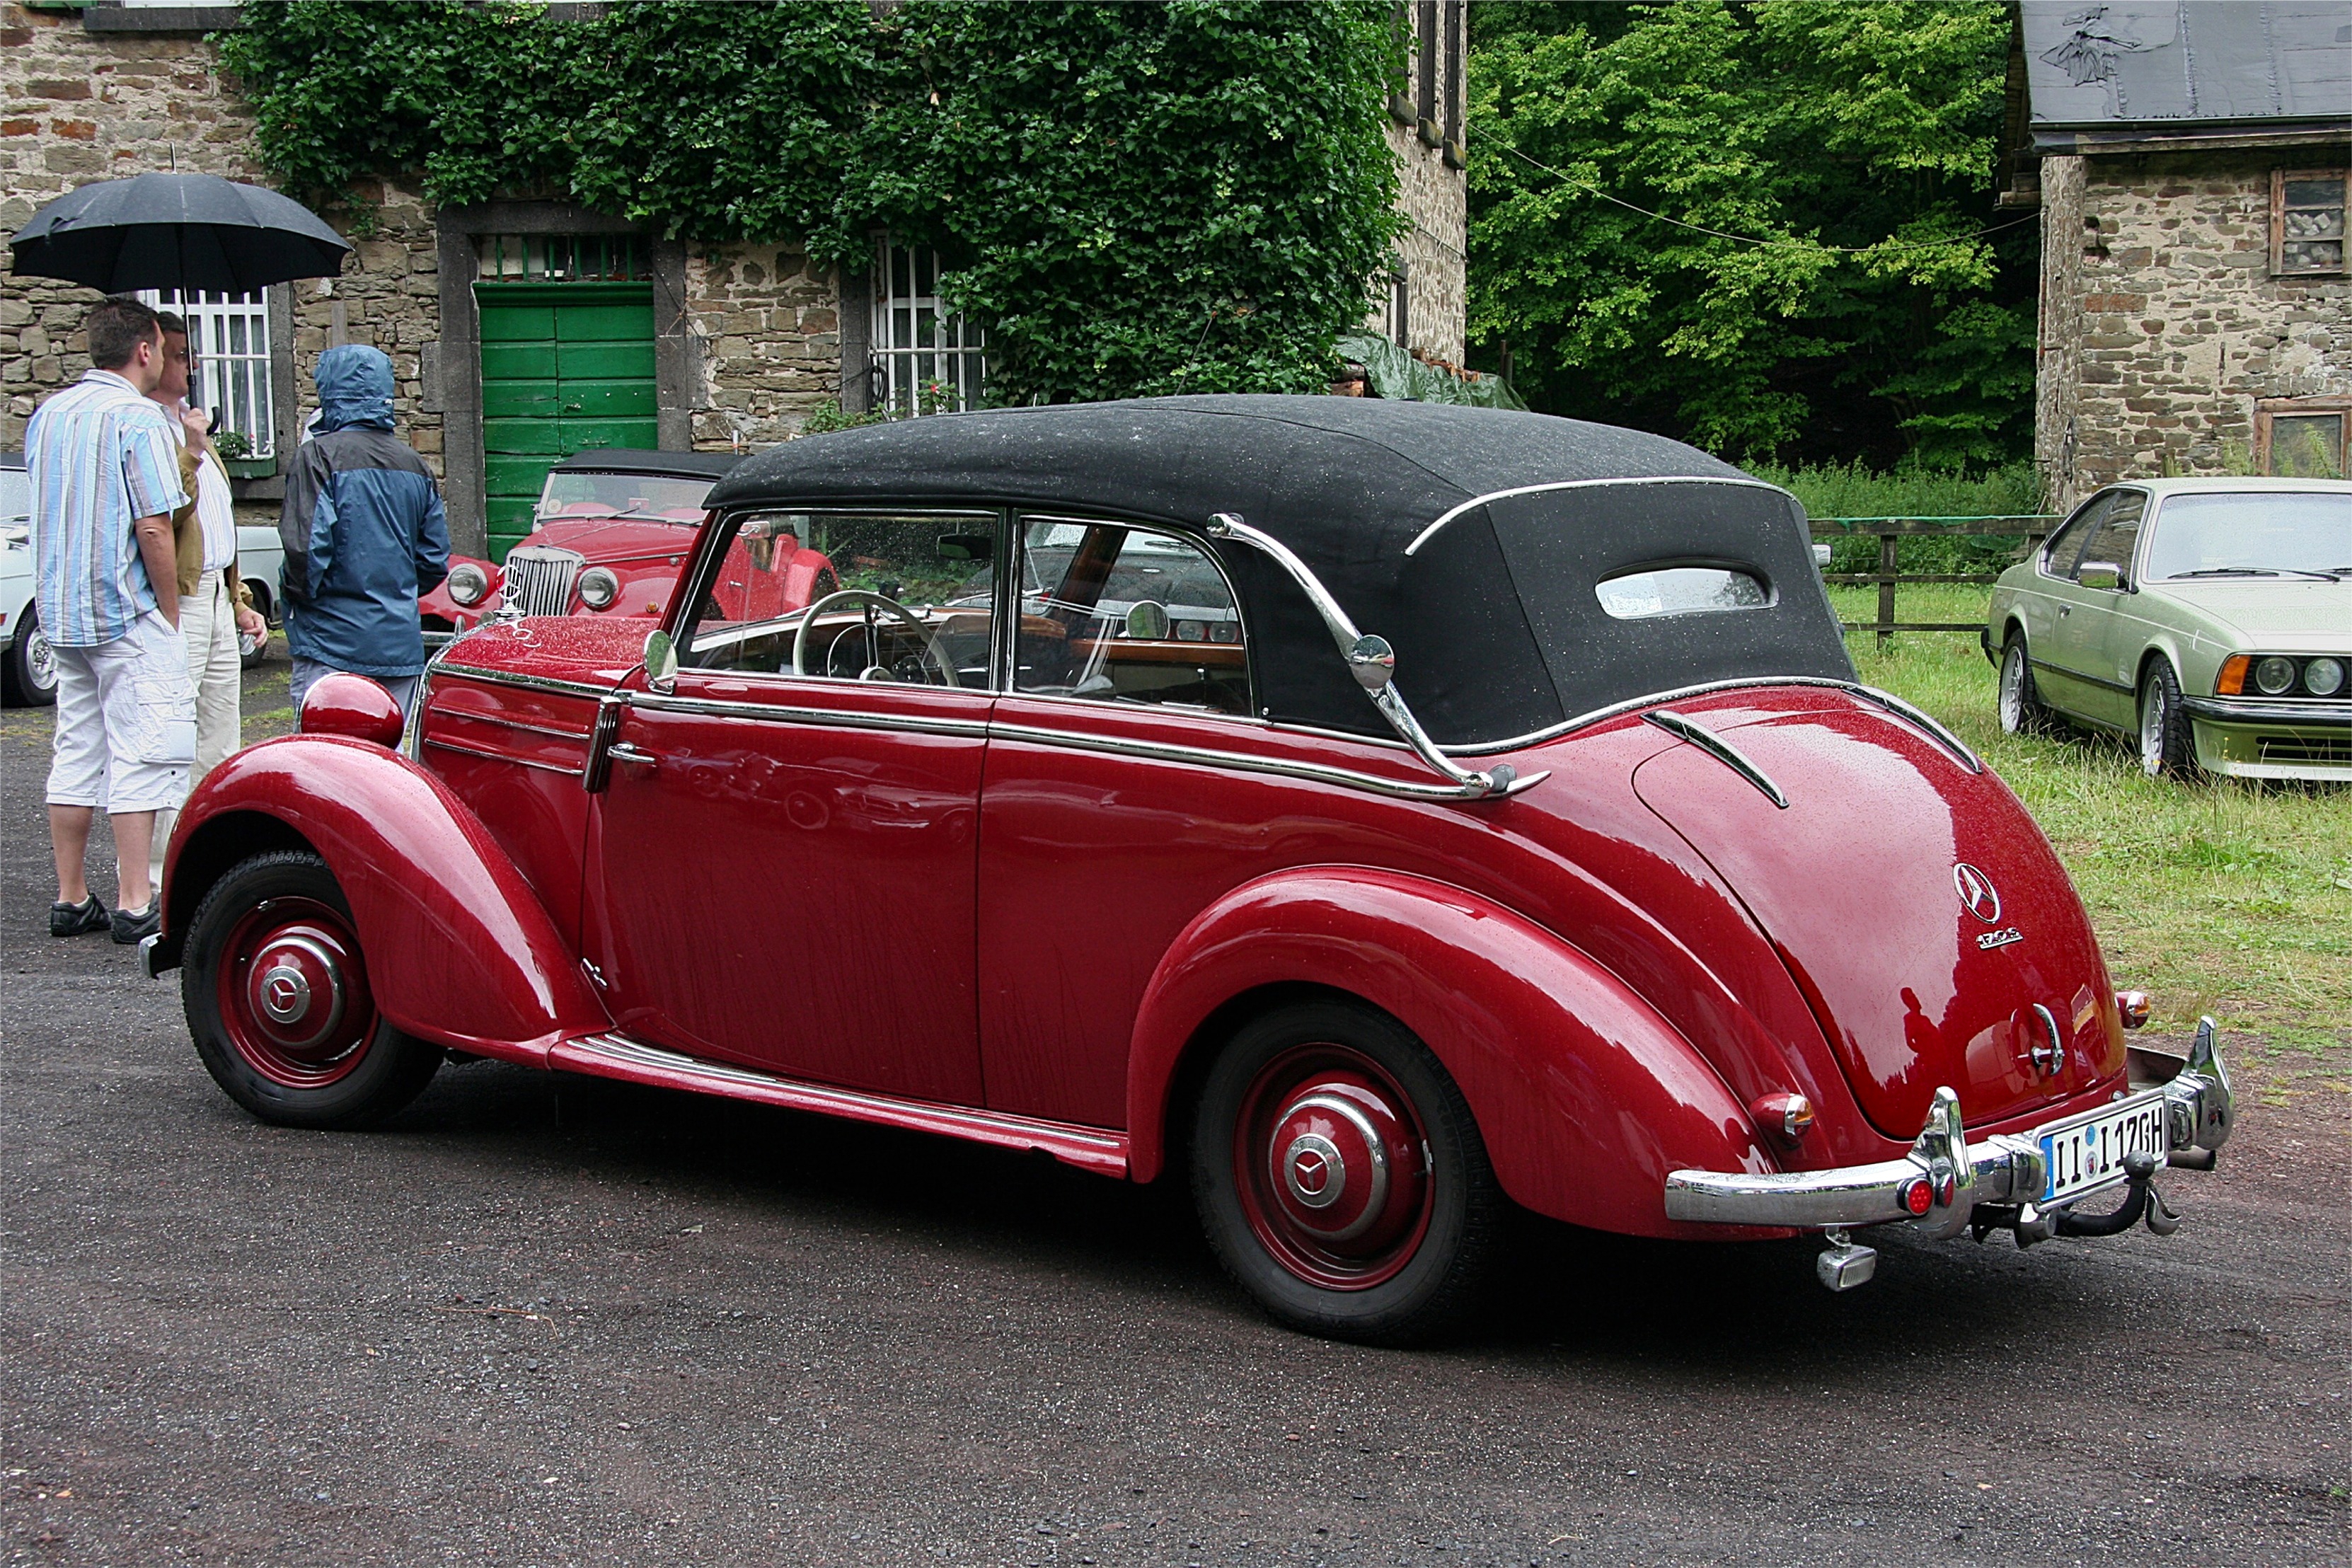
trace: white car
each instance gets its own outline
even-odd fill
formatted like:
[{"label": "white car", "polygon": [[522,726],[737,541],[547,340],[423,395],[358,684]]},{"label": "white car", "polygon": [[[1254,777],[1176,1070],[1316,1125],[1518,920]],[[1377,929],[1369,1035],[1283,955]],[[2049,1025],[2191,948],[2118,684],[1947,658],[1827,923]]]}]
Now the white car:
[{"label": "white car", "polygon": [[0,694],[9,705],[47,705],[55,701],[58,676],[48,644],[41,634],[35,606],[35,579],[29,537],[29,481],[21,452],[0,452]]}]

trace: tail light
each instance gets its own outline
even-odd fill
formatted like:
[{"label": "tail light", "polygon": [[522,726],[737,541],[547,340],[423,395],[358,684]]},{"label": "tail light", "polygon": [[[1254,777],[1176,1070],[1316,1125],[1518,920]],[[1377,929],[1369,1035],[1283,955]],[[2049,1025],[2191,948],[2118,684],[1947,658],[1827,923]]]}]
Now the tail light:
[{"label": "tail light", "polygon": [[2150,1019],[2152,1004],[2150,998],[2146,992],[2134,990],[2118,992],[2116,999],[2122,1026],[2127,1030],[2142,1028]]},{"label": "tail light", "polygon": [[1759,1127],[1791,1144],[1800,1142],[1813,1124],[1816,1113],[1809,1100],[1801,1094],[1783,1092],[1762,1095],[1749,1106],[1750,1114]]}]

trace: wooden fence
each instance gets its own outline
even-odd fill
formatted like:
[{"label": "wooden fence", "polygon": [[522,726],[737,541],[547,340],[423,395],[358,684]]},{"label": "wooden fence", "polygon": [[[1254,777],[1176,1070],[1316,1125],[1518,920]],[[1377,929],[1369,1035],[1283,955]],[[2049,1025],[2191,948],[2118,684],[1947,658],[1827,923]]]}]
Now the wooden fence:
[{"label": "wooden fence", "polygon": [[2023,537],[2027,550],[2034,549],[2061,519],[2053,514],[2034,516],[1811,519],[1811,531],[1815,541],[1834,541],[1858,535],[1875,535],[1879,540],[1878,569],[1872,573],[1823,573],[1823,582],[1835,585],[1877,585],[1877,615],[1874,621],[1842,623],[1849,630],[1874,629],[1881,647],[1897,631],[1970,632],[1981,630],[1983,622],[1958,623],[1897,622],[1895,617],[1895,588],[1900,584],[1992,584],[1998,573],[1903,574],[1898,566],[1898,542],[1904,538],[1990,535]]}]

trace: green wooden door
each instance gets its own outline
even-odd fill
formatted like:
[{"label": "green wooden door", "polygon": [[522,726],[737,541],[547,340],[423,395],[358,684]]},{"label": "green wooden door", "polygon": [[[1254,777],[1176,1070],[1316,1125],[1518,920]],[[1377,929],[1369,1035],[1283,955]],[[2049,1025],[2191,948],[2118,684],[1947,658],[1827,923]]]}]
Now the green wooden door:
[{"label": "green wooden door", "polygon": [[475,288],[479,310],[486,510],[491,557],[499,561],[533,528],[535,506],[549,468],[560,458],[595,447],[654,447],[658,446],[652,299],[649,282],[479,283]]}]

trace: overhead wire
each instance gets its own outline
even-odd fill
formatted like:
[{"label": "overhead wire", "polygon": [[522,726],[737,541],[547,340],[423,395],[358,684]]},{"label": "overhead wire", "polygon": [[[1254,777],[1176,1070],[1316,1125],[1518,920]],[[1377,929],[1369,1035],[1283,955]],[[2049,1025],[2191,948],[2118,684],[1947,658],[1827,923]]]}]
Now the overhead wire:
[{"label": "overhead wire", "polygon": [[2039,214],[2032,214],[1964,236],[1931,240],[1904,242],[1889,241],[1864,247],[1836,246],[1787,235],[1760,239],[1678,219],[1638,205],[1536,159],[1504,142],[1503,150],[1525,163],[1600,199],[1658,222],[1735,242],[1753,246],[1803,245],[1832,253],[1859,255],[1969,244],[1986,237],[2038,219]]}]

